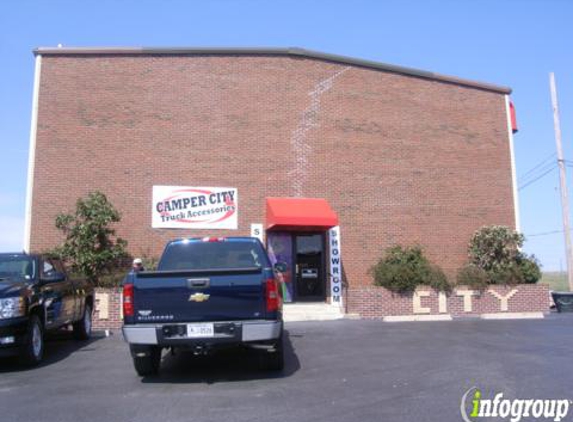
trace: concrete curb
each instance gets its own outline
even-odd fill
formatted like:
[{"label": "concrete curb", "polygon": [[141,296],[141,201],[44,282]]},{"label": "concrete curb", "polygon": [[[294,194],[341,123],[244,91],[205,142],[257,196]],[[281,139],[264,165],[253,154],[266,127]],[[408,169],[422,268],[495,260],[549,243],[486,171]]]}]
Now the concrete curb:
[{"label": "concrete curb", "polygon": [[494,320],[517,319],[541,319],[546,318],[542,312],[522,312],[520,313],[504,313],[484,314],[480,315],[480,318],[486,320]]},{"label": "concrete curb", "polygon": [[452,321],[453,319],[449,313],[444,315],[418,315],[396,316],[387,316],[383,317],[383,322],[396,322],[429,321]]}]

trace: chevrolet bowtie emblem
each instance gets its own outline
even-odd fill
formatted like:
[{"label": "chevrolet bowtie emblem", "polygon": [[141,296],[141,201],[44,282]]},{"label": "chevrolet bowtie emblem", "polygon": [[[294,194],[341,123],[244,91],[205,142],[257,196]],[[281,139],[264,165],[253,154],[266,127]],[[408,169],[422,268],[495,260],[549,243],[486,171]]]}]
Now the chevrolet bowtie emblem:
[{"label": "chevrolet bowtie emblem", "polygon": [[201,302],[207,301],[210,297],[210,295],[209,294],[199,293],[195,293],[191,295],[190,296],[188,300],[188,301]]}]

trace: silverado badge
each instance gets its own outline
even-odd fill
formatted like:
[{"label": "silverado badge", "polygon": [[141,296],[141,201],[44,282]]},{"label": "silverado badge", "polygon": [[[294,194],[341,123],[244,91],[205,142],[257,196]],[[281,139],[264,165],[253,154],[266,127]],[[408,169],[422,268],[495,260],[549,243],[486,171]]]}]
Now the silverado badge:
[{"label": "silverado badge", "polygon": [[203,302],[208,300],[210,296],[209,294],[206,294],[198,292],[191,295],[190,296],[188,300],[190,301],[199,302]]}]

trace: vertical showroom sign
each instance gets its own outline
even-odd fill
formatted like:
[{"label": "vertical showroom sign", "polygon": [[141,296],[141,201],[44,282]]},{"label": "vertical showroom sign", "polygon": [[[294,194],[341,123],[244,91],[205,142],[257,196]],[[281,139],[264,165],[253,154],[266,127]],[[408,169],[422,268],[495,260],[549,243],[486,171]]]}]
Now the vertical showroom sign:
[{"label": "vertical showroom sign", "polygon": [[153,186],[152,217],[152,228],[161,228],[202,229],[238,229],[238,192],[236,188],[206,187],[157,186]]},{"label": "vertical showroom sign", "polygon": [[329,244],[330,276],[331,294],[332,304],[342,306],[342,271],[340,249],[340,226],[335,226],[329,230]]}]

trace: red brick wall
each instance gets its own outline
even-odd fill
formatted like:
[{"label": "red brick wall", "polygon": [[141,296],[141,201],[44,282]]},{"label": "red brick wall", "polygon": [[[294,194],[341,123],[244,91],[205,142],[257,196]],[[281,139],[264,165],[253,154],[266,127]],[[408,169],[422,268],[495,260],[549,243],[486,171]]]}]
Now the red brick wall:
[{"label": "red brick wall", "polygon": [[[384,288],[371,286],[351,289],[346,294],[346,304],[347,312],[357,314],[364,318],[381,318],[385,316],[392,316],[415,315],[413,311],[413,295],[400,295],[394,294]],[[525,284],[511,287],[493,286],[489,288],[502,296],[506,296],[513,290],[518,290],[508,301],[508,312],[549,312],[550,298],[548,286],[544,284]],[[457,287],[452,294],[447,297],[447,312],[442,313],[454,316],[467,316],[494,313],[503,313],[500,307],[501,301],[488,291],[482,292],[479,296],[472,296],[472,312],[464,312],[463,297],[456,295],[456,289],[465,290],[470,290],[464,287]],[[422,313],[418,315],[439,315],[438,294],[435,290],[423,287],[419,289],[429,292],[431,296],[421,298],[421,305],[426,308],[430,308],[430,313]]]},{"label": "red brick wall", "polygon": [[344,270],[351,287],[371,284],[367,271],[389,245],[418,243],[451,276],[465,260],[467,243],[474,230],[485,224],[514,225],[510,159],[504,95],[446,83],[305,58],[246,56],[95,56],[44,56],[42,60],[30,246],[35,250],[50,248],[62,239],[53,226],[57,213],[72,210],[77,198],[97,189],[105,192],[124,217],[117,232],[128,241],[132,254],[158,255],[166,240],[187,235],[204,236],[208,231],[160,230],[151,228],[151,194],[153,185],[222,186],[239,188],[239,231],[218,231],[216,235],[249,235],[250,223],[264,223],[266,196],[296,196],[326,198],[340,217]]},{"label": "red brick wall", "polygon": [[[364,287],[350,290],[345,295],[345,306],[348,313],[359,314],[362,318],[377,319],[387,316],[395,316],[414,315],[412,295],[402,296],[396,295],[381,287]],[[507,296],[513,288],[518,291],[508,300],[508,312],[539,312],[548,313],[551,301],[548,286],[543,284],[530,284],[511,287],[496,286],[491,288],[503,296]],[[110,329],[118,332],[122,326],[121,311],[121,289],[96,289],[96,303],[93,322],[94,330]],[[472,313],[464,312],[463,298],[455,295],[455,289],[453,294],[449,296],[447,302],[447,314],[457,317],[470,316],[493,313],[505,313],[500,310],[500,301],[489,292],[484,292],[479,296],[472,297]],[[438,302],[438,295],[434,290],[427,288],[421,288],[421,290],[428,291],[430,296],[421,298],[421,306],[430,308],[432,312],[419,315],[439,315]]]}]

